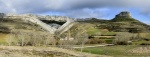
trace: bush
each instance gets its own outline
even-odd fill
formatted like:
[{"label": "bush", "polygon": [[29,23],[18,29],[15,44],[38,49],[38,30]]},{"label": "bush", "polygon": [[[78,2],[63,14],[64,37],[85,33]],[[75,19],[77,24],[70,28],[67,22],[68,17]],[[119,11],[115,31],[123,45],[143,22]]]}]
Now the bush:
[{"label": "bush", "polygon": [[148,42],[144,42],[139,45],[150,45],[150,43]]},{"label": "bush", "polygon": [[122,42],[116,42],[116,45],[125,45],[129,44],[125,41],[120,41]]},{"label": "bush", "polygon": [[113,40],[114,39],[109,39],[105,40],[107,42],[105,43],[112,44]]},{"label": "bush", "polygon": [[114,41],[114,44],[121,45],[125,45],[130,44],[127,42],[131,40],[129,39],[133,36],[132,35],[131,33],[123,32],[122,33],[118,33]]},{"label": "bush", "polygon": [[102,39],[96,38],[92,38],[90,39],[85,43],[88,44],[96,44],[105,43],[106,41]]}]

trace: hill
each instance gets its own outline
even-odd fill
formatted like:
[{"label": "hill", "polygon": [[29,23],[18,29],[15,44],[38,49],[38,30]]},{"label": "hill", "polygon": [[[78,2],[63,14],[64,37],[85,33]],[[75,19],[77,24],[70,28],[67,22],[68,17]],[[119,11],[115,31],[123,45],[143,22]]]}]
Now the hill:
[{"label": "hill", "polygon": [[129,32],[133,31],[137,30],[135,31],[146,32],[150,32],[150,26],[137,20],[137,19],[132,18],[131,14],[130,13],[130,12],[125,11],[123,12],[122,12],[116,15],[116,17],[110,20],[106,20],[102,19],[93,18],[86,20],[82,21],[84,20],[80,21],[77,22],[81,23],[87,23],[92,24],[94,25],[90,27],[95,27],[97,29],[106,29],[111,32]]},{"label": "hill", "polygon": [[[42,16],[29,14],[21,15],[10,15],[0,14],[0,33],[5,33],[9,34],[14,30],[23,32],[27,33],[27,35],[33,32],[33,34],[41,34],[49,32],[51,33],[51,32],[57,35],[58,38],[64,38],[68,36],[69,35],[71,35],[71,37],[75,37],[76,36],[78,32],[86,31],[88,35],[89,39],[92,36],[94,36],[102,38],[113,38],[115,37],[117,33],[121,32],[138,33],[150,33],[150,26],[137,20],[137,19],[132,18],[130,12],[126,12],[122,12],[116,15],[116,17],[110,20],[103,19],[91,18],[82,19],[78,19],[75,21],[74,21],[75,19],[70,18],[66,17],[52,16]],[[67,20],[74,20],[69,22]],[[52,35],[54,34],[50,34],[48,35]],[[110,41],[109,39],[108,41]],[[102,40],[101,42],[103,42]],[[71,30],[68,30],[69,29]],[[71,34],[68,34],[69,33]],[[61,35],[58,35],[59,34]],[[111,40],[112,42],[112,39]]]},{"label": "hill", "polygon": [[1,23],[0,28],[0,32],[3,33],[10,33],[12,29],[13,31],[14,29],[17,30],[21,30],[34,31],[43,31],[44,33],[45,30],[40,28],[43,28],[38,25],[34,23],[22,20],[21,18],[0,18],[0,25]]}]

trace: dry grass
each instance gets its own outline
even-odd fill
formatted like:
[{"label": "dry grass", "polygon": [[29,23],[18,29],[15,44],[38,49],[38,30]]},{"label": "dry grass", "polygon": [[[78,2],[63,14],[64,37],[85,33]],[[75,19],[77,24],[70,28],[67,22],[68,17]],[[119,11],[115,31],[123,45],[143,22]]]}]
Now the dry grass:
[{"label": "dry grass", "polygon": [[149,53],[150,55],[150,46],[147,46],[143,47],[138,47],[131,50],[129,50],[129,52],[134,53],[144,54]]},{"label": "dry grass", "polygon": [[84,52],[95,54],[106,55],[117,57],[149,57],[150,55],[150,46],[144,46],[138,45],[140,46],[136,45],[117,45],[115,46],[110,46],[98,47],[88,48],[84,48],[83,51]]},{"label": "dry grass", "polygon": [[0,53],[0,57],[44,57],[42,56],[33,55],[29,54],[25,54],[21,52],[14,52],[6,50],[1,50]]},{"label": "dry grass", "polygon": [[[73,51],[65,49],[53,47],[30,47],[32,46],[28,47],[30,46],[26,47],[12,46],[0,46],[1,52],[0,53],[0,57],[44,57],[46,52],[46,54],[49,53],[50,53],[54,55],[55,56],[54,57],[84,57],[82,56],[89,57],[109,57],[111,56],[99,55],[92,54],[86,53],[82,53],[77,51]],[[51,57],[53,57],[54,56],[48,56]],[[41,54],[43,55],[38,55]],[[47,57],[49,57],[47,56],[45,56]],[[13,55],[14,54],[16,55]]]},{"label": "dry grass", "polygon": [[7,38],[9,34],[0,33],[0,44],[6,44],[6,38]]},{"label": "dry grass", "polygon": [[144,38],[149,38],[150,40],[150,33],[140,33],[140,36]]}]

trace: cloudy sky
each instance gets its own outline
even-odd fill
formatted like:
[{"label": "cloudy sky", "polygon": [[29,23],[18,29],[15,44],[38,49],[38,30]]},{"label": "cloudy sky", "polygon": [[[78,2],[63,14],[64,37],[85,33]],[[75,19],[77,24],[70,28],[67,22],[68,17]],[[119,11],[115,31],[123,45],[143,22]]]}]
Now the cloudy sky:
[{"label": "cloudy sky", "polygon": [[5,13],[13,13],[22,14],[29,13],[45,15],[52,15],[67,16],[75,18],[90,18],[92,17],[106,19],[110,19],[114,18],[115,15],[122,11],[127,11],[131,12],[133,17],[145,23],[150,24],[150,0],[0,0],[0,12]]}]

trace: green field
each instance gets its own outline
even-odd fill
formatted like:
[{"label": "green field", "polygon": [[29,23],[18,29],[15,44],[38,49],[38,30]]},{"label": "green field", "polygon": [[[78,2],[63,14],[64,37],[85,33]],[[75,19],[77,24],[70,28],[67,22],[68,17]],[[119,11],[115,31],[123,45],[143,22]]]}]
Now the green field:
[{"label": "green field", "polygon": [[[108,55],[116,57],[139,57],[146,56],[150,56],[150,52],[146,53],[134,53],[130,52],[130,50],[135,49],[139,47],[146,47],[144,46],[139,46],[135,45],[137,46],[131,45],[125,45],[127,46],[123,45],[125,46],[110,46],[100,47],[88,48],[84,48],[83,51],[84,52],[95,54],[106,55]],[[149,45],[149,47],[150,47],[150,46]],[[140,51],[139,50],[139,52],[140,52]]]}]

